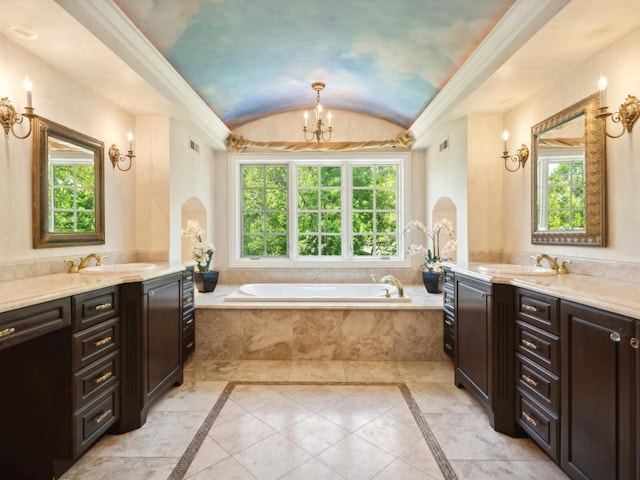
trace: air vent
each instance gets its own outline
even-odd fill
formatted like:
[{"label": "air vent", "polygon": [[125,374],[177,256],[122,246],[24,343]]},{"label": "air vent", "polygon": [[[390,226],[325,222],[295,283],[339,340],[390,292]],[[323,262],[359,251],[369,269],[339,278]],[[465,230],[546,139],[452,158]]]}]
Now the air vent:
[{"label": "air vent", "polygon": [[449,140],[447,136],[440,144],[439,147],[439,151],[441,152],[448,149],[449,147]]},{"label": "air vent", "polygon": [[189,148],[197,153],[199,153],[199,146],[193,139],[189,139]]}]

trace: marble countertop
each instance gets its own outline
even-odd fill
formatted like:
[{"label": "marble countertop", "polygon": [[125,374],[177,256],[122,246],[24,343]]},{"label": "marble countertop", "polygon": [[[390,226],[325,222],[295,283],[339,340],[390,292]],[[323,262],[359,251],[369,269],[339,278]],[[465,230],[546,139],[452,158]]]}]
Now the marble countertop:
[{"label": "marble countertop", "polygon": [[44,302],[124,283],[138,282],[148,280],[165,275],[182,271],[185,269],[184,265],[166,264],[158,264],[156,269],[150,271],[140,272],[92,274],[66,273],[61,273],[45,275],[9,281],[0,282],[0,313]]},{"label": "marble countertop", "polygon": [[197,308],[228,309],[296,309],[311,307],[316,310],[369,310],[373,309],[380,310],[411,310],[442,309],[442,294],[431,294],[426,291],[424,286],[404,285],[404,293],[412,301],[404,303],[387,303],[381,302],[377,303],[349,302],[279,302],[275,301],[263,302],[255,302],[225,301],[225,297],[238,289],[241,285],[218,285],[214,292],[202,293],[196,291],[195,302]]},{"label": "marble countertop", "polygon": [[509,284],[546,294],[559,298],[572,301],[611,312],[635,318],[640,320],[640,284],[571,273],[559,275],[537,276],[495,276],[480,272],[477,268],[482,264],[476,263],[468,263],[466,264],[449,264],[453,272],[464,274],[489,282]]}]

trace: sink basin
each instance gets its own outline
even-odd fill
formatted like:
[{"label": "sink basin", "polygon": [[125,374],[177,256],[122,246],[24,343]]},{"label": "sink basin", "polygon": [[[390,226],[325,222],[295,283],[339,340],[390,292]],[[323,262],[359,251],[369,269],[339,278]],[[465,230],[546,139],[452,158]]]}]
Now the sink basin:
[{"label": "sink basin", "polygon": [[528,265],[510,264],[489,264],[485,265],[479,265],[478,270],[482,273],[505,276],[542,276],[554,275],[558,274],[555,270],[548,268]]},{"label": "sink basin", "polygon": [[96,266],[87,267],[80,270],[79,273],[84,274],[106,274],[129,273],[145,272],[154,270],[157,268],[157,264],[148,263],[126,263],[122,264],[115,264]]}]

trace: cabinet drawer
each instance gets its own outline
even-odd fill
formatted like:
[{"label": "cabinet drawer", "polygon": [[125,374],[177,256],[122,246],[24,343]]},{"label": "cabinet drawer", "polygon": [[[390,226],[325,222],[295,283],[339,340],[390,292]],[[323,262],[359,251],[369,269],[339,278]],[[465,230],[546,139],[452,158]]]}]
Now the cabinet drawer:
[{"label": "cabinet drawer", "polygon": [[559,425],[558,418],[540,406],[517,388],[516,393],[516,421],[547,454],[558,463],[559,455]]},{"label": "cabinet drawer", "polygon": [[94,400],[81,409],[75,412],[73,416],[74,450],[76,457],[88,448],[118,420],[119,416],[119,390],[117,386]]},{"label": "cabinet drawer", "polygon": [[194,308],[194,293],[193,289],[189,290],[183,290],[182,304],[183,312],[192,312]]},{"label": "cabinet drawer", "polygon": [[447,333],[445,333],[443,339],[444,337],[443,346],[445,355],[446,354],[453,358],[455,355],[455,338],[454,336]]},{"label": "cabinet drawer", "polygon": [[450,335],[455,336],[455,317],[447,312],[446,311],[443,315],[443,323],[444,333]]},{"label": "cabinet drawer", "polygon": [[516,383],[520,389],[530,395],[552,412],[557,414],[559,411],[559,378],[543,369],[520,354],[516,354],[515,377]]},{"label": "cabinet drawer", "polygon": [[2,313],[0,316],[0,350],[29,340],[64,327],[70,325],[71,321],[71,315],[70,300],[68,297],[36,305]]},{"label": "cabinet drawer", "polygon": [[188,329],[183,332],[183,345],[182,356],[183,360],[185,359],[195,351],[195,329]]},{"label": "cabinet drawer", "polygon": [[516,301],[517,317],[546,331],[559,335],[560,331],[559,316],[559,299],[534,292],[518,289],[516,291]]},{"label": "cabinet drawer", "polygon": [[195,319],[194,310],[183,315],[182,326],[183,329],[191,328],[195,328]]},{"label": "cabinet drawer", "polygon": [[72,370],[77,370],[88,365],[102,356],[119,348],[119,317],[81,331],[80,333],[73,334],[72,347]]},{"label": "cabinet drawer", "polygon": [[518,352],[549,370],[554,374],[559,375],[559,338],[540,329],[532,326],[518,320],[515,326],[516,344],[516,348]]},{"label": "cabinet drawer", "polygon": [[84,294],[76,295],[72,297],[73,315],[73,331],[76,332],[117,316],[119,313],[119,302],[118,287],[110,287],[104,289],[88,292]]},{"label": "cabinet drawer", "polygon": [[119,381],[120,358],[119,351],[115,351],[81,370],[74,373],[72,379],[73,409],[79,408],[92,399],[113,387]]}]

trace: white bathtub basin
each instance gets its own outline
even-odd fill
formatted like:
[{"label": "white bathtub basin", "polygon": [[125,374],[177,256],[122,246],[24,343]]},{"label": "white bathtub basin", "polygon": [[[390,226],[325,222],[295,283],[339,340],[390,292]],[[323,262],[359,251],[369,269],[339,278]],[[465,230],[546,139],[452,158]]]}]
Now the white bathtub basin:
[{"label": "white bathtub basin", "polygon": [[388,303],[401,302],[412,302],[408,296],[398,297],[397,288],[393,285],[368,283],[366,284],[246,284],[225,298],[225,301],[266,302],[358,302],[375,303],[384,302]]},{"label": "white bathtub basin", "polygon": [[549,268],[527,265],[511,264],[488,264],[486,265],[480,265],[478,268],[479,272],[493,275],[512,276],[544,276],[555,275],[558,273],[554,270]]},{"label": "white bathtub basin", "polygon": [[155,264],[138,262],[140,263],[109,264],[111,265],[92,266],[84,268],[78,271],[81,274],[106,274],[129,273],[145,272],[155,270],[158,266]]}]

